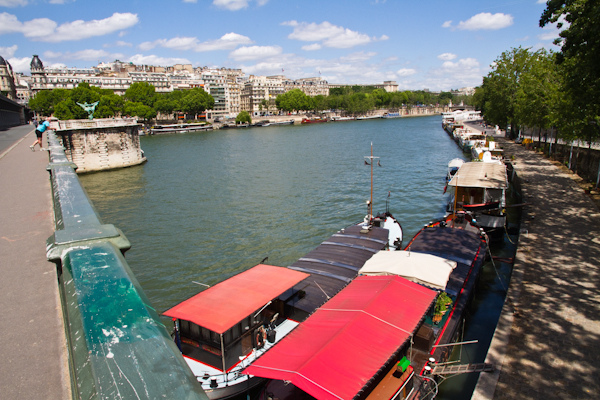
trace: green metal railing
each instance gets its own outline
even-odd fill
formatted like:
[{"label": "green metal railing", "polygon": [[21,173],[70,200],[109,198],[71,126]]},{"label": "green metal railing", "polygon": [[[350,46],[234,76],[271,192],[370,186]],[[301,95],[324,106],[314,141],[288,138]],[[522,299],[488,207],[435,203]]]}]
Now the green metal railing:
[{"label": "green metal railing", "polygon": [[130,248],[130,243],[120,230],[111,225],[102,224],[75,172],[76,166],[67,159],[63,148],[53,131],[48,132],[50,160],[48,168],[51,180],[55,222],[55,232],[47,241],[47,258],[57,265],[70,365],[73,399],[208,399],[187,365],[156,312],[147,299],[122,254]]}]

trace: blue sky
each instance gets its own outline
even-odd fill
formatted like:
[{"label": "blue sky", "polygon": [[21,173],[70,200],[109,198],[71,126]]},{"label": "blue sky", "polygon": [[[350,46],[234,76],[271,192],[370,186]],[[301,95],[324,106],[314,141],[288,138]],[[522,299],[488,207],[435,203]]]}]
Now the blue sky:
[{"label": "blue sky", "polygon": [[354,84],[369,84],[392,80],[397,81],[401,90],[447,90],[480,85],[494,60],[503,52],[519,46],[559,50],[552,43],[559,33],[555,27],[539,28],[539,18],[546,6],[543,0],[484,0],[474,1],[432,0],[418,1],[386,0],[120,0],[0,0],[0,55],[10,62],[14,70],[29,75],[29,64],[34,53],[39,55],[45,66],[90,67],[117,59],[138,64],[163,65],[190,63],[194,66],[241,68],[246,74],[271,75],[283,74],[292,79],[320,76],[331,83]]}]

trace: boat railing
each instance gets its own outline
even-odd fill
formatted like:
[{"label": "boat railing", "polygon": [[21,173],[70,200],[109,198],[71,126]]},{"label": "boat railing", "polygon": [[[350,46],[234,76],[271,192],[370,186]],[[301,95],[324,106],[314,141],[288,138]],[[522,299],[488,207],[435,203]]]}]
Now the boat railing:
[{"label": "boat railing", "polygon": [[47,240],[47,258],[56,264],[59,289],[69,357],[72,399],[131,399],[170,398],[207,399],[156,312],[146,297],[124,258],[124,252],[130,248],[130,243],[120,230],[112,225],[102,223],[76,174],[77,166],[67,159],[64,148],[53,130],[48,135],[50,163],[47,168],[50,174],[54,215],[55,233]]}]

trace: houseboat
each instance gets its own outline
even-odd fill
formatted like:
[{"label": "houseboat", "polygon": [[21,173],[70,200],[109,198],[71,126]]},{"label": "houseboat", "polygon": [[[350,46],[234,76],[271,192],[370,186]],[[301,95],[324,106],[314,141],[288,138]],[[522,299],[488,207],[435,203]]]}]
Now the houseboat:
[{"label": "houseboat", "polygon": [[472,147],[471,152],[472,160],[474,161],[491,162],[504,163],[504,150],[496,146],[496,142],[492,141],[488,141],[485,145],[481,146],[476,146]]},{"label": "houseboat", "polygon": [[189,124],[178,124],[162,125],[158,125],[151,127],[150,132],[151,135],[161,134],[182,133],[194,132],[195,131],[212,130],[213,128],[211,124],[205,124],[191,123]]},{"label": "houseboat", "polygon": [[492,240],[501,239],[504,234],[506,222],[506,191],[508,187],[508,182],[505,164],[496,162],[469,162],[463,164],[447,185],[450,196],[447,208],[448,212],[453,214],[459,211],[464,211],[480,226],[485,229]]},{"label": "houseboat", "polygon": [[486,143],[486,135],[479,132],[469,132],[471,133],[461,135],[459,138],[459,146],[464,152],[471,153],[471,149],[475,146],[484,146]]},{"label": "houseboat", "polygon": [[323,123],[328,122],[328,120],[326,117],[317,117],[313,118],[304,118],[301,120],[301,124]]},{"label": "houseboat", "polygon": [[359,271],[360,276],[319,308],[276,346],[242,372],[270,379],[262,392],[262,399],[275,398],[282,400],[301,399],[411,399],[426,398],[432,378],[427,375],[426,368],[431,362],[442,363],[448,358],[450,347],[444,346],[455,341],[485,257],[487,246],[485,234],[462,214],[426,225],[411,241],[405,251],[379,252],[373,255]]}]

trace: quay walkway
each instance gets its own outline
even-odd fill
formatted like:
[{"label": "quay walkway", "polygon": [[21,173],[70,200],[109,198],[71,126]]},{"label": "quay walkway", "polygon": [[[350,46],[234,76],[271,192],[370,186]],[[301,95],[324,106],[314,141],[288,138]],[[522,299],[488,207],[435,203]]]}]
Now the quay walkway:
[{"label": "quay walkway", "polygon": [[575,182],[572,174],[555,165],[541,155],[505,139],[498,139],[508,157],[514,156],[514,168],[522,182],[524,209],[519,245],[515,259],[514,268],[506,302],[485,362],[494,364],[496,372],[482,373],[472,399],[476,400],[487,399],[597,399],[600,395],[600,278],[600,211],[596,205]]},{"label": "quay walkway", "polygon": [[50,181],[46,168],[48,164],[48,152],[42,151],[30,152],[29,145],[35,140],[34,125],[24,125],[0,131],[0,227],[0,307],[3,313],[0,328],[0,399],[71,399],[68,360],[56,268],[46,257],[46,239],[54,233]]}]

